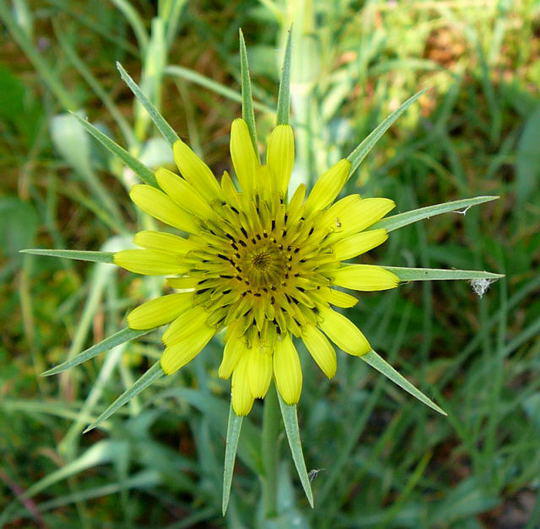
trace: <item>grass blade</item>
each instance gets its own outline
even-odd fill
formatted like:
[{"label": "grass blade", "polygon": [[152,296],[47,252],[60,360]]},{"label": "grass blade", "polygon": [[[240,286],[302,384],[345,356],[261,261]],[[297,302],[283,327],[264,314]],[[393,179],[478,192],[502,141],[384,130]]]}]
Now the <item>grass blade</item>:
[{"label": "grass blade", "polygon": [[303,455],[297,416],[296,405],[288,405],[282,400],[281,396],[278,395],[283,420],[292,456],[302,485],[310,505],[313,509],[314,504],[313,495]]},{"label": "grass blade", "polygon": [[467,270],[443,269],[415,268],[383,266],[386,269],[396,274],[401,281],[446,280],[465,280],[486,279],[495,281],[505,276],[502,274],[497,274],[483,271]]},{"label": "grass blade", "polygon": [[425,207],[406,212],[388,217],[371,226],[370,229],[374,229],[383,228],[390,232],[421,220],[445,213],[454,211],[465,214],[470,207],[498,199],[498,196],[478,196],[478,197],[448,202]]},{"label": "grass blade", "polygon": [[249,71],[249,66],[246,47],[244,37],[241,29],[239,30],[240,48],[241,80],[242,106],[242,118],[246,121],[254,149],[258,157],[258,152],[256,128],[254,113],[252,92]]},{"label": "grass blade", "polygon": [[117,156],[138,175],[140,179],[149,185],[158,186],[156,181],[153,172],[110,138],[85,119],[83,119],[73,112],[72,114],[77,118],[84,128],[108,150],[113,154]]},{"label": "grass blade", "polygon": [[33,255],[55,257],[71,259],[94,262],[113,264],[113,258],[114,252],[90,251],[64,250],[65,249],[24,249],[19,252]]},{"label": "grass blade", "polygon": [[148,370],[127,390],[121,395],[97,418],[95,422],[87,427],[82,433],[86,433],[94,428],[114,414],[117,410],[165,374],[162,369],[159,360]]},{"label": "grass blade", "polygon": [[121,77],[131,90],[137,99],[147,111],[150,117],[162,135],[171,145],[179,139],[178,135],[176,133],[163,117],[157,109],[139,87],[118,61],[116,65],[120,73]]},{"label": "grass blade", "polygon": [[42,376],[49,376],[57,374],[76,366],[96,356],[101,353],[109,350],[121,344],[148,333],[151,330],[134,330],[129,328],[125,328],[89,348],[77,355],[73,358],[62,363],[42,373]]},{"label": "grass blade", "polygon": [[393,112],[370,133],[349,155],[347,158],[352,164],[351,175],[375,145],[378,141],[391,126],[401,115],[404,111],[422,95],[426,92],[425,88],[404,102],[398,109]]},{"label": "grass blade", "polygon": [[292,39],[292,31],[289,29],[283,61],[278,97],[277,108],[277,124],[289,124],[290,100],[290,87],[291,69],[292,45],[291,47]]},{"label": "grass blade", "polygon": [[231,403],[229,414],[226,443],[223,478],[222,512],[224,516],[228,507],[229,500],[235,461],[243,418],[242,416],[237,416],[234,412]]},{"label": "grass blade", "polygon": [[360,356],[360,358],[404,390],[419,400],[423,403],[439,413],[446,416],[448,414],[426,396],[374,351],[372,349],[369,353]]}]

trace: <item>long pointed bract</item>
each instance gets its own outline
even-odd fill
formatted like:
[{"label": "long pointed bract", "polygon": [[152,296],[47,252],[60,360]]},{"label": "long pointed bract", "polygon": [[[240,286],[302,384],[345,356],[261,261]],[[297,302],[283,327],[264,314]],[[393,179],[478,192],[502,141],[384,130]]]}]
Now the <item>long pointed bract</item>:
[{"label": "long pointed bract", "polygon": [[120,73],[121,77],[132,91],[137,99],[147,111],[150,117],[164,138],[171,144],[180,139],[172,127],[167,122],[156,108],[118,61],[116,65]]},{"label": "long pointed bract", "polygon": [[495,200],[499,198],[498,196],[480,196],[476,197],[443,203],[416,209],[384,218],[368,229],[376,229],[383,228],[390,232],[421,220],[428,219],[434,216],[449,212],[456,212],[464,214],[470,207]]},{"label": "long pointed bract", "polygon": [[228,422],[226,442],[226,446],[224,463],[223,482],[222,505],[222,512],[225,516],[229,502],[232,480],[236,456],[243,418],[243,417],[235,414],[231,403]]},{"label": "long pointed bract", "polygon": [[302,447],[297,416],[296,405],[290,405],[286,404],[278,393],[280,406],[286,433],[294,462],[303,488],[310,505],[313,509],[314,504],[313,495],[303,455]]},{"label": "long pointed bract", "polygon": [[352,164],[351,175],[375,145],[378,141],[390,127],[401,115],[404,111],[422,95],[425,93],[426,89],[419,92],[404,102],[398,109],[393,112],[370,133],[349,155],[347,158]]},{"label": "long pointed bract", "polygon": [[134,330],[129,328],[125,328],[121,330],[89,348],[77,355],[73,358],[62,363],[42,373],[42,376],[49,376],[57,374],[76,366],[92,358],[121,344],[148,333],[152,330]]},{"label": "long pointed bract", "polygon": [[148,370],[127,390],[121,395],[97,418],[95,422],[88,426],[83,432],[83,434],[93,429],[111,416],[121,407],[165,374],[161,367],[160,362],[157,362]]},{"label": "long pointed bract", "polygon": [[404,390],[434,410],[446,416],[448,414],[426,396],[374,351],[372,350],[360,357],[360,358]]},{"label": "long pointed bract", "polygon": [[292,49],[291,45],[292,39],[292,31],[289,29],[286,45],[284,56],[279,89],[277,107],[277,124],[289,124],[290,104],[290,88],[291,66]]},{"label": "long pointed bract", "polygon": [[242,103],[242,118],[246,121],[248,128],[255,153],[258,155],[257,137],[255,120],[251,84],[249,72],[249,66],[247,52],[244,37],[241,29],[239,30],[240,46],[241,81]]},{"label": "long pointed bract", "polygon": [[113,252],[91,251],[83,251],[59,249],[24,249],[19,252],[40,256],[56,257],[86,261],[104,263],[113,264]]}]

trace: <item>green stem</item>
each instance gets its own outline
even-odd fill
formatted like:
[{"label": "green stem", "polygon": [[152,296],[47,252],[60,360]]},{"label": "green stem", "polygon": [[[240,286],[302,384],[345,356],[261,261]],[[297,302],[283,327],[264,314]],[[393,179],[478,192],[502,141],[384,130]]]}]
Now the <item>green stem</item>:
[{"label": "green stem", "polygon": [[264,508],[266,518],[271,518],[277,516],[277,474],[279,459],[279,448],[278,444],[279,426],[279,406],[275,386],[272,384],[265,398],[264,404],[262,438],[262,454],[264,474],[262,480]]}]

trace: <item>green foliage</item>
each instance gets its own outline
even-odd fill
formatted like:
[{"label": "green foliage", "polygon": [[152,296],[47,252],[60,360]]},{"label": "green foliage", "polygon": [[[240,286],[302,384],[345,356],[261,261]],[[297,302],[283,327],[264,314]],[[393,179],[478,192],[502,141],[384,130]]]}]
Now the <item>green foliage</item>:
[{"label": "green foliage", "polygon": [[[46,369],[98,348],[101,341],[122,332],[126,309],[162,291],[157,279],[116,272],[115,267],[18,253],[24,247],[65,248],[114,252],[110,235],[132,233],[138,225],[152,230],[152,220],[137,217],[125,191],[138,180],[153,184],[153,168],[140,162],[159,136],[144,108],[132,105],[133,98],[113,67],[115,59],[140,76],[139,89],[181,137],[202,151],[216,173],[228,168],[227,135],[230,121],[239,115],[248,57],[254,75],[250,87],[261,141],[276,121],[276,83],[291,22],[294,50],[290,64],[290,100],[298,157],[295,178],[308,184],[334,161],[347,155],[418,89],[430,87],[376,144],[349,183],[349,191],[395,199],[398,213],[379,223],[392,231],[387,247],[377,250],[377,261],[404,269],[489,270],[506,275],[479,296],[468,282],[412,282],[395,292],[366,294],[351,313],[384,359],[440,404],[449,418],[432,413],[360,360],[340,353],[338,375],[328,383],[303,354],[304,388],[297,414],[316,509],[309,509],[291,465],[283,464],[278,475],[277,517],[260,527],[333,527],[477,529],[498,524],[533,529],[540,523],[540,509],[534,507],[540,464],[537,445],[540,392],[539,362],[540,280],[535,274],[540,244],[537,134],[540,72],[534,44],[537,10],[532,1],[463,3],[337,2],[242,2],[219,11],[180,1],[145,2],[113,1],[108,9],[89,9],[88,2],[57,0],[0,2],[0,14],[6,30],[0,72],[0,156],[3,176],[0,212],[0,318],[6,323],[0,352],[0,458],[0,526],[155,528],[253,526],[253,511],[263,512],[261,486],[255,474],[265,474],[260,435],[261,405],[243,423],[228,515],[222,520],[222,487],[229,385],[215,377],[221,345],[212,342],[202,356],[174,377],[162,377],[101,423],[101,429],[80,435],[157,360],[162,347],[157,338],[109,343],[114,349],[56,377],[38,377]],[[238,28],[242,26],[248,53],[238,56]]]}]

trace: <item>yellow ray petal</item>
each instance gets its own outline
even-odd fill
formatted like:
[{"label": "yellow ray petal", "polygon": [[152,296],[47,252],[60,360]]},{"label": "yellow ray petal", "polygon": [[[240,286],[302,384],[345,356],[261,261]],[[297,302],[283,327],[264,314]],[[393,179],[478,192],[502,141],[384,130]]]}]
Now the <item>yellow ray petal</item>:
[{"label": "yellow ray petal", "polygon": [[135,233],[134,242],[135,244],[144,248],[184,254],[191,250],[196,246],[192,241],[170,233],[148,230]]},{"label": "yellow ray petal", "polygon": [[286,194],[294,165],[295,151],[293,128],[289,125],[278,125],[271,133],[268,140],[267,151],[267,163],[274,179],[275,188],[282,196]]},{"label": "yellow ray petal", "polygon": [[248,362],[247,373],[251,395],[256,398],[263,398],[267,393],[272,377],[272,355],[259,348],[254,348],[248,351]]},{"label": "yellow ray petal", "polygon": [[215,334],[215,329],[205,325],[201,325],[188,335],[187,335],[180,341],[165,349],[160,361],[163,371],[167,374],[172,374],[192,360],[206,345]]},{"label": "yellow ray petal", "polygon": [[358,195],[350,195],[333,204],[325,214],[321,222],[321,226],[328,227],[335,232],[330,236],[330,240],[334,241],[362,231],[379,220],[395,207],[394,201],[384,198],[369,198],[363,199]]},{"label": "yellow ray petal", "polygon": [[128,326],[133,329],[141,330],[154,328],[170,322],[176,318],[191,306],[193,299],[193,293],[176,293],[157,298],[144,303],[130,312],[127,317]]},{"label": "yellow ray petal", "polygon": [[243,190],[248,193],[254,190],[256,183],[255,179],[259,163],[253,147],[246,122],[242,119],[235,119],[232,124],[230,142],[230,148],[233,165],[238,179]]},{"label": "yellow ray petal", "polygon": [[167,278],[166,283],[169,286],[176,289],[191,289],[196,286],[199,281],[199,279],[195,277],[189,276],[177,278]]},{"label": "yellow ray petal", "polygon": [[144,250],[135,249],[133,250],[123,250],[114,254],[113,260],[115,264],[132,272],[147,275],[158,275],[177,274],[182,273],[188,270],[188,266],[182,263],[179,255],[156,250]]},{"label": "yellow ray petal", "polygon": [[358,233],[348,237],[341,239],[334,244],[333,249],[336,260],[343,261],[360,255],[378,246],[387,240],[388,234],[385,229],[375,229]]},{"label": "yellow ray petal", "polygon": [[174,173],[164,168],[159,168],[155,174],[158,183],[162,190],[179,206],[183,209],[203,219],[213,216],[213,211],[209,204],[196,190],[191,184]]},{"label": "yellow ray petal", "polygon": [[241,358],[233,372],[231,386],[231,397],[233,409],[236,415],[243,416],[247,415],[250,412],[253,405],[254,399],[249,386],[249,382],[247,374],[248,364],[247,355]]},{"label": "yellow ray petal", "polygon": [[129,194],[132,200],[141,210],[159,220],[169,225],[184,231],[193,233],[198,230],[192,215],[183,210],[177,205],[163,192],[151,186],[142,184],[139,184],[132,187]]},{"label": "yellow ray petal", "polygon": [[162,340],[167,346],[171,346],[181,342],[195,332],[200,328],[205,327],[215,329],[206,323],[210,315],[210,313],[200,306],[197,305],[184,312],[171,323],[162,336]]},{"label": "yellow ray petal", "polygon": [[244,339],[239,331],[239,326],[233,323],[228,329],[234,329],[228,333],[229,335],[226,339],[222,360],[218,370],[218,376],[224,379],[228,379],[231,375],[236,367],[241,357],[247,355],[247,347]]},{"label": "yellow ray petal", "polygon": [[320,313],[321,319],[319,326],[326,335],[341,349],[345,352],[355,356],[360,356],[370,351],[371,347],[363,333],[347,318],[341,314],[329,308],[321,308]]},{"label": "yellow ray petal", "polygon": [[174,157],[175,161],[181,173],[188,182],[209,202],[219,197],[220,191],[219,185],[211,170],[183,141],[179,140],[173,144]]},{"label": "yellow ray petal", "polygon": [[334,272],[334,284],[342,287],[360,291],[376,291],[385,290],[397,287],[399,283],[399,278],[393,273],[379,266],[359,264],[346,265]]},{"label": "yellow ray petal", "polygon": [[349,308],[355,306],[358,302],[357,298],[347,293],[334,289],[326,288],[328,289],[321,289],[321,297],[324,297],[325,301],[332,305],[343,308]]},{"label": "yellow ray petal", "polygon": [[322,332],[318,330],[315,326],[309,325],[303,329],[302,339],[306,347],[317,364],[323,372],[328,378],[332,378],[335,375],[337,367],[336,353],[332,345]]},{"label": "yellow ray petal", "polygon": [[333,166],[322,175],[318,179],[309,195],[305,205],[305,209],[307,214],[320,210],[332,203],[340,192],[347,180],[350,172],[351,164],[348,160],[342,159]]},{"label": "yellow ray petal", "polygon": [[280,340],[277,340],[273,358],[274,372],[277,388],[281,396],[286,403],[290,405],[295,404],[299,401],[302,385],[302,374],[300,362],[298,354],[290,336],[288,334]]}]

